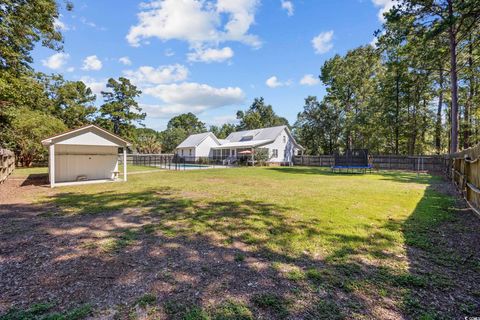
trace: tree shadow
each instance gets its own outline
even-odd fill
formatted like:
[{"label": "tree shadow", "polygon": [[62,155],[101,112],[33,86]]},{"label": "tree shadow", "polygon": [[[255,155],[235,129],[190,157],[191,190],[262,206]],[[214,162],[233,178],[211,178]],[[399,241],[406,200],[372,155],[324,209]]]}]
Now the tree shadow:
[{"label": "tree shadow", "polygon": [[46,174],[29,174],[20,186],[22,187],[29,186],[42,186],[48,184],[48,175]]},{"label": "tree shadow", "polygon": [[[12,306],[24,307],[45,300],[55,300],[60,310],[84,303],[93,304],[98,316],[114,311],[122,317],[144,312],[134,303],[146,293],[154,294],[156,300],[148,309],[162,318],[180,319],[196,307],[214,313],[225,301],[236,301],[245,305],[255,315],[264,319],[375,318],[417,317],[436,313],[454,317],[474,314],[478,307],[473,288],[478,279],[478,253],[461,267],[455,261],[456,249],[436,231],[446,223],[464,228],[462,219],[456,221],[450,210],[452,203],[433,186],[429,186],[407,221],[387,220],[379,228],[366,223],[360,226],[368,235],[345,234],[318,219],[300,220],[283,214],[294,208],[257,200],[222,201],[185,197],[177,190],[167,187],[131,192],[106,191],[94,194],[67,192],[54,194],[46,202],[33,205],[10,205],[0,209],[0,287],[0,310],[4,311]],[[287,316],[270,304],[258,304],[255,296],[273,294],[288,310]],[[324,243],[334,244],[329,251],[317,252]],[[409,182],[407,178],[400,176],[398,181]],[[468,232],[471,236],[475,227],[473,223]],[[461,279],[461,274],[469,274],[465,281]],[[436,260],[449,262],[438,264]],[[450,256],[443,254],[448,249]],[[454,238],[453,232],[447,235]]]}]

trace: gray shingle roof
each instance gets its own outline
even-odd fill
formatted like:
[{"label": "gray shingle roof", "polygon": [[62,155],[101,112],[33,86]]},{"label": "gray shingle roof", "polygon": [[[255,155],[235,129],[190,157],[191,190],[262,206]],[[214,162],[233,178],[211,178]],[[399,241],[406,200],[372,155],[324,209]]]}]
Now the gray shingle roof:
[{"label": "gray shingle roof", "polygon": [[285,126],[279,126],[275,127],[251,130],[235,132],[232,133],[225,139],[231,142],[249,141],[266,140],[272,140],[276,139],[281,132],[287,127]]},{"label": "gray shingle roof", "polygon": [[198,146],[201,142],[211,135],[213,139],[217,141],[217,139],[213,133],[209,132],[204,132],[206,133],[195,134],[191,135],[184,140],[181,144],[176,147],[179,148],[185,148],[194,147]]}]

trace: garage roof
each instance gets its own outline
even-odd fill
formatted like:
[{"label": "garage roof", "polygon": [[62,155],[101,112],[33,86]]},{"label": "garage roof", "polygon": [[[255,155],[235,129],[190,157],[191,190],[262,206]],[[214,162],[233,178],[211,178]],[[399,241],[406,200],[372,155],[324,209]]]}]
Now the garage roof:
[{"label": "garage roof", "polygon": [[113,146],[124,147],[131,146],[131,143],[106,130],[101,128],[94,125],[88,125],[83,127],[68,131],[45,139],[41,141],[43,145],[48,146],[52,144],[77,145]]}]

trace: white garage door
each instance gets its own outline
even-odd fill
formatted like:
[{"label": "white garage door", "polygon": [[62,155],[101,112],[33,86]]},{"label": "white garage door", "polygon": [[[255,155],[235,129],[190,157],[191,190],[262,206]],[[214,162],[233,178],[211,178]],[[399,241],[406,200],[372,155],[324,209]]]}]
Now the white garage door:
[{"label": "white garage door", "polygon": [[[76,181],[79,176],[85,176],[87,180],[110,179],[114,176],[112,172],[116,169],[117,161],[117,154],[111,154],[112,148],[103,152],[110,152],[110,154],[73,154],[64,152],[55,155],[55,180],[59,182]],[[116,152],[116,147],[112,149]]]}]

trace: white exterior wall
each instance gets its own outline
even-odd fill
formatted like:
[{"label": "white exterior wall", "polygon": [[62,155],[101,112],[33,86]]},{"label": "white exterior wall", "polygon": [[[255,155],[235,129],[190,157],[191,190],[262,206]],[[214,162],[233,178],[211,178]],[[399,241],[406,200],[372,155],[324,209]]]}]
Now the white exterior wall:
[{"label": "white exterior wall", "polygon": [[[188,148],[178,148],[176,149],[176,153],[178,156],[189,157],[195,157],[196,152],[195,147],[190,147]],[[182,153],[183,150],[183,155]]]},{"label": "white exterior wall", "polygon": [[[260,148],[269,148],[269,158],[270,156],[269,162],[276,162],[280,163],[287,162],[291,162],[293,159],[295,148],[292,140],[286,130],[283,130],[282,132],[276,139],[273,143],[266,145]],[[278,149],[278,157],[273,157],[273,149]],[[283,142],[283,137],[285,137],[286,142]]]},{"label": "white exterior wall", "polygon": [[101,132],[86,132],[82,134],[68,138],[55,144],[58,145],[66,145],[87,146],[113,146],[118,147],[118,144],[113,142],[108,139],[108,135],[100,131]]},{"label": "white exterior wall", "polygon": [[[194,147],[177,148],[175,153],[179,156],[190,157],[207,157],[212,156],[212,147],[215,147],[219,145],[216,142],[211,136],[207,136],[198,146]],[[183,154],[182,156],[182,152],[183,150]]]},{"label": "white exterior wall", "polygon": [[76,181],[78,176],[86,176],[87,180],[109,179],[113,179],[113,171],[118,171],[118,146],[97,146],[73,145],[55,144],[55,182],[59,182]]},{"label": "white exterior wall", "polygon": [[218,146],[218,145],[214,139],[210,136],[207,136],[196,148],[196,157],[208,157],[212,155],[212,147],[214,147]]}]

